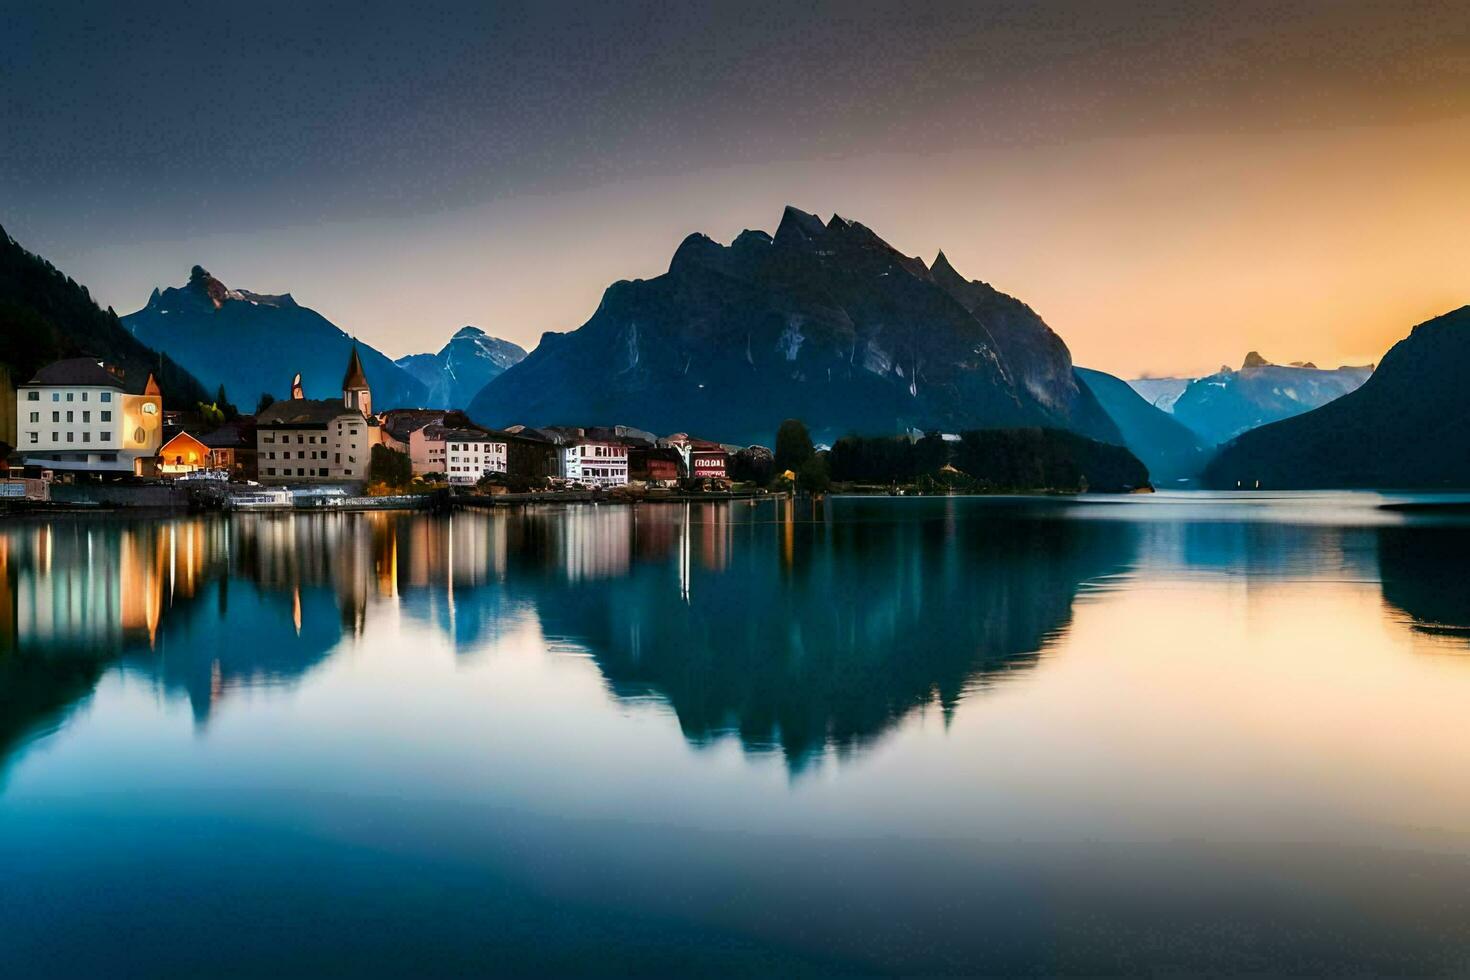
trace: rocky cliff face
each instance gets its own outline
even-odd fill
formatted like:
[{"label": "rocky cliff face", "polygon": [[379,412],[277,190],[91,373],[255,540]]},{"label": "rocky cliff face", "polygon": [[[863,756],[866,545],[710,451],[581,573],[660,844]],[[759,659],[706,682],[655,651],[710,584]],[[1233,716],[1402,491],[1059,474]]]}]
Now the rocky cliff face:
[{"label": "rocky cliff face", "polygon": [[[122,323],[141,341],[163,351],[194,374],[212,394],[221,383],[241,410],[249,411],[260,394],[267,391],[278,398],[289,397],[292,377],[300,371],[308,398],[331,398],[340,395],[343,370],[353,345],[353,338],[315,311],[298,304],[290,294],[271,295],[230,288],[199,266],[194,267],[185,286],[154,290],[146,307],[121,319]],[[377,407],[422,406],[426,396],[425,386],[377,350],[358,341],[359,354]]]},{"label": "rocky cliff face", "polygon": [[485,387],[470,406],[474,418],[491,425],[624,423],[655,431],[689,431],[730,443],[769,442],[783,417],[802,417],[820,441],[847,433],[886,434],[913,428],[953,431],[979,427],[1031,425],[1065,428],[1118,444],[1120,433],[1087,388],[1078,385],[1065,344],[1027,306],[980,283],[965,280],[942,258],[932,269],[916,258],[904,256],[863,225],[836,216],[826,222],[788,207],[774,235],[746,230],[727,247],[695,233],[680,245],[665,276],[611,285],[591,320],[570,334],[547,334],[534,352]]},{"label": "rocky cliff face", "polygon": [[397,359],[396,364],[424,383],[428,406],[444,408],[464,408],[485,385],[526,356],[526,351],[517,344],[491,336],[474,326],[465,326],[455,333],[449,342],[436,353],[413,354]]}]

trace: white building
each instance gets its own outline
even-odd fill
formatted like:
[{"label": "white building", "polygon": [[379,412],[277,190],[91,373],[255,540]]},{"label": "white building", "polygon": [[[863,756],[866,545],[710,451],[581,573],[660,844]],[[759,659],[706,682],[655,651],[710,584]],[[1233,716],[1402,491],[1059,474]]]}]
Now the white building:
[{"label": "white building", "polygon": [[372,447],[379,442],[379,423],[371,413],[371,394],[354,345],[343,382],[341,399],[306,399],[298,375],[292,386],[293,398],[275,402],[257,414],[256,427],[258,480],[267,484],[315,482],[363,482],[368,476]]},{"label": "white building", "polygon": [[151,373],[137,391],[130,391],[121,375],[92,357],[57,361],[39,370],[34,378],[17,388],[17,448],[27,462],[60,471],[143,475],[145,461],[157,456],[162,443],[162,395]]},{"label": "white building", "polygon": [[444,431],[443,438],[447,481],[452,484],[474,484],[485,475],[493,473],[506,473],[508,468],[508,441],[488,433],[474,430],[450,429]]},{"label": "white building", "polygon": [[584,436],[575,438],[563,449],[565,479],[570,481],[600,487],[625,486],[628,482],[628,450],[626,445],[615,441],[589,438]]}]

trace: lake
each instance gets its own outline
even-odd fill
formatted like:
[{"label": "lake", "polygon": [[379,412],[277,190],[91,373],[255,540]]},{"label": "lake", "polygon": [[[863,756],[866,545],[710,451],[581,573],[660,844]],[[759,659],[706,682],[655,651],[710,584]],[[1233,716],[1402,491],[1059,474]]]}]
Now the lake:
[{"label": "lake", "polygon": [[916,498],[507,509],[436,516],[385,513],[12,521],[0,524],[0,958],[6,976],[529,973],[1088,973],[1129,971],[1466,973],[1470,956],[1470,522],[1453,508],[1401,508],[1375,494],[1181,494],[1089,499]]}]

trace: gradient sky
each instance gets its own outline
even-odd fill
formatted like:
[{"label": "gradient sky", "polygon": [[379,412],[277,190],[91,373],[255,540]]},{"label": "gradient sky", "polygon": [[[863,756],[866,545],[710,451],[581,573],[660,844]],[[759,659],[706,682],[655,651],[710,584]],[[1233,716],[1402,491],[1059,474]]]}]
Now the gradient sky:
[{"label": "gradient sky", "polygon": [[290,293],[392,356],[437,348],[465,322],[532,347],[543,331],[579,327],[611,281],[661,274],[682,236],[697,229],[726,242],[747,226],[773,230],[785,203],[862,220],[901,250],[930,259],[942,247],[962,272],[1027,300],[1065,338],[1079,363],[1123,374],[1206,372],[1255,348],[1275,360],[1311,359],[1322,365],[1374,361],[1415,323],[1470,301],[1470,3],[1073,3],[385,4],[313,3],[47,4],[0,1],[0,224],[125,314],[202,263],[231,287]]}]

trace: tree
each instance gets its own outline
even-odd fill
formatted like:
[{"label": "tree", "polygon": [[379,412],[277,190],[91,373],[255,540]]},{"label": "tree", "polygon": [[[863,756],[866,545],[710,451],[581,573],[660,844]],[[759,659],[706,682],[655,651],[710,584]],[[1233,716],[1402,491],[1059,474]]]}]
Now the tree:
[{"label": "tree", "polygon": [[410,456],[380,444],[372,447],[369,466],[368,477],[370,482],[383,484],[391,488],[404,488],[412,481],[412,470]]},{"label": "tree", "polygon": [[225,387],[222,382],[217,389],[214,403],[223,415],[224,419],[231,420],[238,418],[239,414],[238,410],[234,404],[230,402],[227,396]]},{"label": "tree", "polygon": [[777,473],[788,470],[799,472],[803,464],[813,457],[814,451],[812,440],[804,423],[796,419],[788,419],[779,426],[776,436],[774,468]]},{"label": "tree", "polygon": [[217,404],[200,402],[197,406],[197,410],[204,428],[209,432],[219,428],[225,422],[225,415]]},{"label": "tree", "polygon": [[807,493],[825,493],[830,487],[830,479],[826,453],[811,455],[801,466],[797,473],[797,484],[799,489]]},{"label": "tree", "polygon": [[258,415],[263,412],[273,404],[276,400],[274,396],[268,392],[262,392],[258,399],[256,407],[256,414]]},{"label": "tree", "polygon": [[731,456],[729,463],[729,475],[732,480],[739,482],[755,483],[761,485],[769,483],[773,474],[773,457],[771,451],[765,447],[752,445],[740,450]]}]

